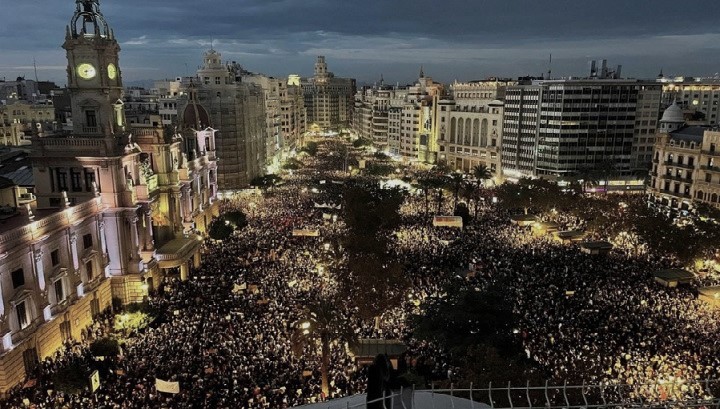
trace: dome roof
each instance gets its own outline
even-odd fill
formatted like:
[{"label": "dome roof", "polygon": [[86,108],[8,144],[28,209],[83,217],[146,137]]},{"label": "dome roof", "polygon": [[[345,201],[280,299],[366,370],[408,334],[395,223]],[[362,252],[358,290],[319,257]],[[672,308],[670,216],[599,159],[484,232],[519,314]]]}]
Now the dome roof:
[{"label": "dome roof", "polygon": [[661,122],[676,123],[684,123],[685,121],[684,115],[682,109],[678,106],[676,102],[673,102],[664,112],[662,117]]},{"label": "dome roof", "polygon": [[181,124],[185,128],[191,128],[196,130],[200,130],[210,126],[210,118],[206,109],[195,100],[191,99],[183,111]]}]

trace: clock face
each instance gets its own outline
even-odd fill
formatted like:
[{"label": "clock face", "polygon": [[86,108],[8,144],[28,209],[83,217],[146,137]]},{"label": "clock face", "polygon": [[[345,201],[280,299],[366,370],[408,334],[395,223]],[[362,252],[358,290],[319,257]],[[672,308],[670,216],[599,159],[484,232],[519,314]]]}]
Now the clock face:
[{"label": "clock face", "polygon": [[117,70],[115,65],[111,63],[111,64],[108,65],[107,70],[108,75],[109,79],[113,80],[116,79],[117,74]]},{"label": "clock face", "polygon": [[88,63],[81,63],[83,64],[79,64],[77,68],[77,72],[80,77],[84,79],[91,79],[95,77],[97,73],[95,67],[92,65]]}]

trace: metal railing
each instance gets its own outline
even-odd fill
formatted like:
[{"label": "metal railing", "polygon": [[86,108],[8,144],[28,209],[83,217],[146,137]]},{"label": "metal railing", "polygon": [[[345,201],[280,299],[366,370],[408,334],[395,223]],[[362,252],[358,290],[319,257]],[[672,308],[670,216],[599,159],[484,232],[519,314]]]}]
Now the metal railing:
[{"label": "metal railing", "polygon": [[[481,388],[456,388],[451,384],[450,388],[436,388],[432,384],[430,389],[402,388],[388,396],[367,402],[355,403],[347,402],[343,403],[330,401],[312,407],[320,409],[355,409],[366,408],[369,403],[390,402],[384,409],[413,409],[418,401],[424,402],[422,406],[437,409],[472,408],[513,409],[610,409],[645,408],[649,409],[690,408],[720,409],[720,398],[716,397],[720,391],[720,379],[688,382],[668,382],[658,381],[654,383],[634,384],[610,384],[606,383],[574,385],[552,385],[547,382],[541,386],[512,386],[510,382],[505,386],[494,386],[491,382],[487,387]],[[464,400],[452,400],[459,397]],[[689,392],[696,388],[696,393]]]}]

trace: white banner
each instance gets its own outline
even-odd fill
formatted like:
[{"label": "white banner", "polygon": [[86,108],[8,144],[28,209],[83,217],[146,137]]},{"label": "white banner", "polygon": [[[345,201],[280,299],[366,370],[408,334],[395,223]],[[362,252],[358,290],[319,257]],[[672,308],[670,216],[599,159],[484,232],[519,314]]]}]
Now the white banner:
[{"label": "white banner", "polygon": [[320,235],[319,230],[299,229],[293,229],[292,234],[294,236],[300,236],[317,237]]},{"label": "white banner", "polygon": [[463,224],[462,217],[458,216],[435,216],[433,220],[433,226],[440,227],[454,227],[463,228]]},{"label": "white banner", "polygon": [[245,283],[239,284],[235,283],[232,291],[234,293],[240,293],[247,289],[247,284]]},{"label": "white banner", "polygon": [[90,376],[91,392],[95,392],[100,386],[100,378],[98,370],[94,370]]},{"label": "white banner", "polygon": [[159,392],[163,392],[167,393],[176,394],[180,393],[180,389],[179,382],[170,382],[166,381],[156,378],[156,390]]}]

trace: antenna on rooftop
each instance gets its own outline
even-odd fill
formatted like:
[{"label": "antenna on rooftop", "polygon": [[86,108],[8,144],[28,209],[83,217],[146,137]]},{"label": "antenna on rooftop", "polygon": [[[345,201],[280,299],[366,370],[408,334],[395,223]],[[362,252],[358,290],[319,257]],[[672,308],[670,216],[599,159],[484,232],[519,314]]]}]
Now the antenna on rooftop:
[{"label": "antenna on rooftop", "polygon": [[548,70],[547,75],[547,79],[551,79],[552,69],[552,55],[550,52],[549,59]]},{"label": "antenna on rooftop", "polygon": [[35,81],[38,82],[37,66],[35,56],[33,59],[33,64],[35,77]]}]

